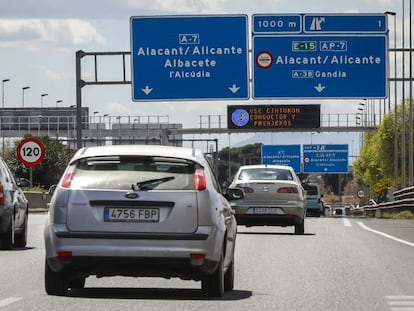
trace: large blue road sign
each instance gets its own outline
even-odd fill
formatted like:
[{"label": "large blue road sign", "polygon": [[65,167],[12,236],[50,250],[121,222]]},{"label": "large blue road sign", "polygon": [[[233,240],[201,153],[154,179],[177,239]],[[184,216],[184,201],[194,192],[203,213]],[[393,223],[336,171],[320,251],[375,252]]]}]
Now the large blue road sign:
[{"label": "large blue road sign", "polygon": [[144,16],[132,17],[130,21],[131,31],[132,100],[137,101],[173,100],[249,99],[249,81],[247,21],[247,15],[202,15],[200,16]]},{"label": "large blue road sign", "polygon": [[283,165],[287,165],[292,167],[296,173],[301,173],[301,164],[300,166],[301,161],[300,157],[301,153],[301,145],[263,145],[261,150],[262,158],[262,164]]},{"label": "large blue road sign", "polygon": [[[263,15],[253,16],[254,31],[253,36],[253,99],[290,98],[386,98],[388,94],[388,38],[385,31],[386,24],[384,15],[363,16],[354,14],[349,16],[345,15],[302,15],[301,34],[294,35],[297,29],[297,16],[278,16],[270,15],[267,20]],[[293,30],[291,35],[288,30]]]},{"label": "large blue road sign", "polygon": [[323,145],[317,144],[315,145],[303,145],[303,173],[348,173],[348,145],[345,144],[341,145]]},{"label": "large blue road sign", "polygon": [[382,98],[387,97],[387,39],[386,35],[366,36],[351,35],[343,36],[292,36],[254,37],[254,47],[253,98],[271,98],[275,97],[294,98]]}]

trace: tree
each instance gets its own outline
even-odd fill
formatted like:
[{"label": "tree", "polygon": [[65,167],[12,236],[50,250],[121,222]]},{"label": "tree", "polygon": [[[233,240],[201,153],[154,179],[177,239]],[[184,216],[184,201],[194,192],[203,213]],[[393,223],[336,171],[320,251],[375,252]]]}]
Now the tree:
[{"label": "tree", "polygon": [[[386,190],[394,185],[394,128],[395,112],[397,115],[397,126],[398,148],[397,157],[401,159],[401,145],[405,142],[406,148],[406,175],[408,175],[408,152],[409,138],[406,134],[406,141],[401,143],[401,131],[403,125],[408,134],[409,123],[402,124],[402,105],[399,105],[396,110],[383,117],[383,121],[380,125],[377,132],[365,134],[365,141],[358,157],[354,163],[355,177],[357,182],[362,185],[369,187],[377,199],[382,200],[385,198]],[[409,105],[405,105],[405,114],[409,115]],[[396,168],[400,175],[400,168]]]},{"label": "tree", "polygon": [[[46,154],[45,158],[40,165],[38,165],[32,168],[33,178],[33,183],[38,186],[48,188],[53,184],[56,184],[59,180],[75,151],[63,144],[60,140],[46,136],[38,137],[44,145],[46,150]],[[16,154],[16,148],[20,141],[16,141],[13,148],[10,148],[5,151],[5,160],[13,172],[15,173],[16,177],[30,178],[29,168],[18,161]]]}]

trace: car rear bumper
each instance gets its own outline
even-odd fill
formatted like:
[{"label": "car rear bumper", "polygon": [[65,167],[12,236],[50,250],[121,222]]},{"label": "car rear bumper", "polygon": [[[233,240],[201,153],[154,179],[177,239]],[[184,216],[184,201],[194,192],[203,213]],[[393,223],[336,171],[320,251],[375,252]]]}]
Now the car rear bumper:
[{"label": "car rear bumper", "polygon": [[236,214],[236,218],[238,225],[257,226],[263,225],[274,226],[292,226],[300,224],[303,222],[303,217],[295,215],[262,215],[240,214]]},{"label": "car rear bumper", "polygon": [[206,260],[200,265],[193,265],[191,258],[157,257],[107,257],[85,256],[74,256],[70,258],[64,258],[52,257],[47,259],[48,264],[52,270],[65,273],[68,279],[73,279],[95,275],[96,277],[119,276],[142,277],[164,277],[168,278],[177,277],[182,279],[195,280],[199,280],[205,275],[213,273],[217,267],[218,263],[210,260]]},{"label": "car rear bumper", "polygon": [[[62,272],[73,278],[80,277],[86,277],[90,275],[103,276],[141,276],[164,277],[179,277],[183,279],[190,279],[199,280],[203,275],[210,274],[216,269],[219,260],[224,238],[224,233],[214,227],[201,227],[197,232],[190,234],[157,234],[123,233],[75,232],[68,231],[64,225],[47,225],[45,229],[46,258],[51,269],[56,272]],[[191,259],[191,254],[204,255],[204,259]],[[59,253],[67,254],[59,257]]]}]

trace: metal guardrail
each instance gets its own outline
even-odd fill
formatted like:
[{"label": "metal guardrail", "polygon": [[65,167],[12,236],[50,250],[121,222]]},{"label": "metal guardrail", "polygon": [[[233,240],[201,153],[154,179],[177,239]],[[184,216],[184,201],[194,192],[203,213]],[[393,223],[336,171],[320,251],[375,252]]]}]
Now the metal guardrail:
[{"label": "metal guardrail", "polygon": [[394,196],[395,200],[393,201],[380,203],[376,205],[366,205],[352,210],[352,215],[356,216],[382,217],[385,213],[392,214],[396,214],[403,211],[409,211],[414,214],[414,187],[412,186],[394,192]]}]

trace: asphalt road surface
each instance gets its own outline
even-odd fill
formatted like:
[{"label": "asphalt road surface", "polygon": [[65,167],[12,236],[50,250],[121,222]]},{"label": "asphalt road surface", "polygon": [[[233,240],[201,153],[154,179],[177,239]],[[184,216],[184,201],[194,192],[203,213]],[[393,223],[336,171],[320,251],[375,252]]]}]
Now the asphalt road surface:
[{"label": "asphalt road surface", "polygon": [[292,227],[239,227],[236,246],[236,263],[235,290],[218,299],[210,299],[202,296],[200,282],[184,281],[173,279],[112,277],[99,279],[92,277],[86,279],[86,289],[70,292],[68,297],[47,296],[44,289],[44,255],[43,226],[46,214],[30,214],[28,244],[26,248],[0,252],[0,311],[43,310],[141,310],[211,310],[248,311],[257,310],[384,310],[405,311],[414,310],[414,221],[406,221],[348,218],[307,218],[303,237],[294,235]]}]

